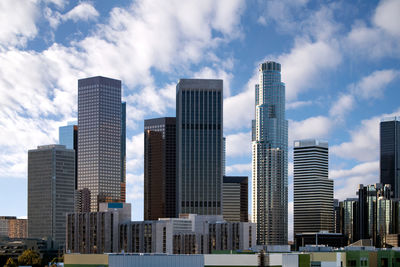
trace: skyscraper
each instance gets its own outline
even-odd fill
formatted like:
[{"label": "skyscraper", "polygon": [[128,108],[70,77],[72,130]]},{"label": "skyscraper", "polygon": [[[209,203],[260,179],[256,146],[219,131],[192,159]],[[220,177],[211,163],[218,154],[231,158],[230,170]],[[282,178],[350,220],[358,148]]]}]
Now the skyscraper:
[{"label": "skyscraper", "polygon": [[281,64],[274,62],[268,61],[261,64],[259,70],[259,82],[255,87],[255,119],[252,123],[252,127],[253,131],[252,136],[252,153],[253,199],[253,222],[257,222],[257,244],[270,245],[278,244],[286,245],[288,240],[288,173],[287,169],[288,159],[288,123],[285,117],[285,85],[281,81]]},{"label": "skyscraper", "polygon": [[334,228],[333,211],[334,211],[333,198],[333,180],[328,179],[328,142],[316,140],[299,140],[294,142],[294,235],[301,233],[325,231],[333,232]]},{"label": "skyscraper", "polygon": [[126,102],[122,102],[121,105],[121,202],[126,202]]},{"label": "skyscraper", "polygon": [[248,176],[223,176],[223,214],[224,220],[228,221],[237,222],[248,222]]},{"label": "skyscraper", "polygon": [[400,122],[398,117],[383,119],[380,124],[380,184],[391,184],[391,189],[394,193],[393,198],[400,198],[400,134]]},{"label": "skyscraper", "polygon": [[34,238],[51,237],[59,246],[63,246],[65,241],[66,213],[74,212],[75,168],[75,152],[71,149],[67,149],[62,145],[48,145],[46,146],[38,146],[38,149],[28,150],[28,236]]},{"label": "skyscraper", "polygon": [[201,79],[180,79],[177,85],[176,111],[177,135],[177,175],[178,179],[177,206],[178,213],[193,213],[203,215],[222,215],[222,177],[223,135],[223,80]]},{"label": "skyscraper", "polygon": [[144,202],[144,220],[157,220],[160,218],[171,218],[177,216],[176,211],[176,117],[165,117],[145,120],[144,125]]},{"label": "skyscraper", "polygon": [[121,81],[113,79],[99,76],[95,77],[78,80],[78,124],[79,128],[78,149],[78,189],[88,188],[90,190],[91,202],[91,211],[97,211],[99,202],[117,202],[121,201],[121,116]]},{"label": "skyscraper", "polygon": [[75,189],[77,189],[78,183],[77,178],[78,166],[77,168],[78,158],[78,127],[76,122],[72,122],[67,125],[68,126],[63,126],[59,127],[59,144],[64,145],[65,145],[67,149],[74,149],[75,151]]}]

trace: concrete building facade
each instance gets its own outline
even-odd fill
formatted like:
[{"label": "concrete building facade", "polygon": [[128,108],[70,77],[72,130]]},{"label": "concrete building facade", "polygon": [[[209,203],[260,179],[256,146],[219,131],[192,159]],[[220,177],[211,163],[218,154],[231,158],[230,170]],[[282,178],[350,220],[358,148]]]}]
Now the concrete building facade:
[{"label": "concrete building facade", "polygon": [[65,217],[67,213],[74,211],[75,170],[75,151],[62,145],[48,145],[46,146],[38,146],[38,149],[28,150],[28,236],[32,238],[38,238],[49,237],[59,246],[63,247],[65,242]]},{"label": "concrete building facade", "polygon": [[316,140],[298,140],[294,142],[294,234],[325,231],[334,232],[334,215],[333,194],[334,192],[333,181],[328,178],[329,169],[328,166],[328,142]]}]

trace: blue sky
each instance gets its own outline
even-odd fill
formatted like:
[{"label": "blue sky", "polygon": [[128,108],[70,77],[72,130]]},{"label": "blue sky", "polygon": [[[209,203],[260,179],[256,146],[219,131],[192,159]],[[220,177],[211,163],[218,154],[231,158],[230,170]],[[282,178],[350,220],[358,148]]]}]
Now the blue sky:
[{"label": "blue sky", "polygon": [[[123,98],[127,103],[127,187],[128,201],[133,203],[133,219],[141,220],[143,212],[143,120],[147,118],[175,115],[175,85],[179,78],[220,78],[224,80],[224,134],[227,138],[227,174],[251,176],[251,156],[250,127],[254,112],[254,85],[257,80],[257,65],[265,60],[276,60],[282,64],[282,79],[286,86],[290,148],[294,139],[319,138],[330,142],[330,176],[335,182],[335,196],[340,199],[353,196],[359,183],[367,184],[379,182],[379,122],[381,118],[400,114],[400,0],[366,1],[256,0],[184,1],[176,0],[166,1],[148,0],[128,1],[1,0],[0,7],[0,167],[0,215],[26,216],[27,197],[27,150],[37,146],[58,142],[58,127],[77,119],[77,79],[98,75],[121,79],[123,83]],[[289,170],[289,232],[292,233],[292,160],[290,157]]]}]

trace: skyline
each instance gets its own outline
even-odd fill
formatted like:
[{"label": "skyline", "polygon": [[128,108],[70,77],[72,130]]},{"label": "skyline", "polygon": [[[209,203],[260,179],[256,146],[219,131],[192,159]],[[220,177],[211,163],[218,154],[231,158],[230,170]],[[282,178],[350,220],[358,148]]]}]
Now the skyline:
[{"label": "skyline", "polygon": [[[0,64],[1,138],[0,185],[3,189],[0,200],[10,204],[0,210],[1,215],[26,216],[26,180],[27,150],[42,145],[57,143],[58,127],[77,119],[77,79],[100,75],[123,80],[123,101],[127,101],[127,201],[132,203],[134,220],[143,217],[143,119],[175,115],[175,84],[180,77],[224,79],[224,132],[227,139],[227,175],[251,175],[251,120],[254,116],[254,90],[258,65],[265,60],[275,60],[282,64],[282,80],[286,83],[287,97],[287,118],[289,122],[289,206],[293,206],[292,141],[296,139],[315,138],[328,140],[331,145],[330,178],[335,180],[335,197],[342,199],[353,196],[359,183],[368,184],[379,182],[379,119],[400,114],[400,107],[397,103],[399,82],[400,34],[398,12],[400,6],[399,1],[363,1],[357,6],[344,2],[317,4],[311,1],[269,1],[265,6],[256,1],[228,1],[217,4],[210,1],[202,3],[189,2],[184,6],[173,0],[170,6],[154,1],[121,2],[114,9],[106,3],[72,2],[53,1],[32,1],[24,6],[21,2],[3,1],[1,10],[3,18],[8,18],[9,26],[0,33]],[[9,5],[13,8],[19,3],[24,16],[10,16]],[[249,144],[247,150],[242,148],[243,141]]]}]

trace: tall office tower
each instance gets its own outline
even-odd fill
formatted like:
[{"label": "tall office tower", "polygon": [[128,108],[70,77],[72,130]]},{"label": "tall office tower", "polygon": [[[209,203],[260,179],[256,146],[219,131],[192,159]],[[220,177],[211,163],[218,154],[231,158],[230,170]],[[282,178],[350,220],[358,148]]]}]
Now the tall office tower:
[{"label": "tall office tower", "polygon": [[121,202],[126,202],[126,102],[122,102],[121,105]]},{"label": "tall office tower", "polygon": [[59,144],[64,145],[65,145],[67,149],[74,149],[75,151],[75,189],[77,189],[78,182],[77,179],[77,174],[78,170],[77,166],[78,160],[78,127],[76,122],[69,122],[67,126],[63,126],[59,127]]},{"label": "tall office tower", "polygon": [[171,218],[177,216],[176,211],[176,118],[172,117],[166,117],[162,118],[158,118],[145,120],[144,125],[144,214],[144,220],[157,220],[160,218]]},{"label": "tall office tower", "polygon": [[224,220],[234,222],[248,222],[248,176],[223,176],[223,216]]},{"label": "tall office tower", "polygon": [[268,245],[287,245],[288,239],[288,123],[285,117],[285,85],[281,81],[281,64],[274,62],[268,61],[261,64],[259,70],[259,82],[255,87],[255,119],[252,123],[253,136],[252,145],[252,158],[253,194],[252,198],[253,204],[253,222],[257,222],[257,244]]},{"label": "tall office tower", "polygon": [[223,152],[222,161],[223,175],[226,175],[226,139],[227,138],[223,137]]},{"label": "tall office tower", "polygon": [[177,135],[177,178],[178,176],[177,209],[178,213],[192,213],[202,215],[222,215],[222,187],[223,125],[223,81],[210,79],[180,79],[177,85],[177,107],[176,111]]},{"label": "tall office tower", "polygon": [[95,77],[78,80],[78,124],[79,128],[78,149],[78,189],[89,188],[91,197],[91,211],[98,211],[98,203],[105,202],[117,202],[121,201],[121,81],[113,79],[98,76]]},{"label": "tall office tower", "polygon": [[75,151],[71,149],[66,149],[65,145],[45,145],[28,151],[28,236],[34,238],[51,237],[56,244],[62,247],[65,241],[66,213],[73,212],[74,208],[75,174]]},{"label": "tall office tower", "polygon": [[308,232],[315,232],[326,231],[333,232],[334,228],[333,213],[334,208],[333,203],[333,180],[328,179],[328,142],[313,140],[298,140],[294,142],[294,235],[301,233]]},{"label": "tall office tower", "polygon": [[383,119],[380,124],[380,184],[390,184],[392,190],[394,194],[393,197],[396,198],[400,198],[400,131],[400,124],[399,117],[395,117],[393,118]]}]

